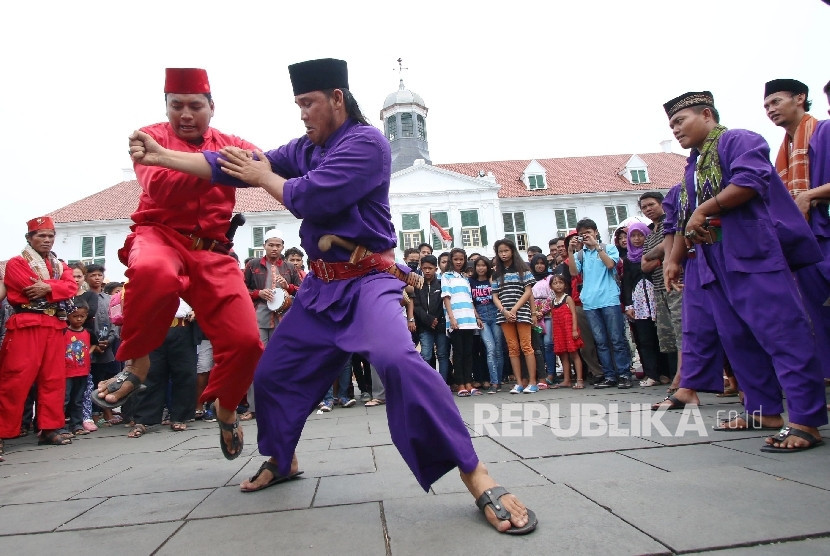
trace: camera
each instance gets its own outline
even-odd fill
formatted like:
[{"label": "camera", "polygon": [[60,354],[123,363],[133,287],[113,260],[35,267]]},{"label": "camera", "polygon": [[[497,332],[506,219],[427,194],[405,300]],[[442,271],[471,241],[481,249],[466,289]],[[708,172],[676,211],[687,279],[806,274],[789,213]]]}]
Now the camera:
[{"label": "camera", "polygon": [[584,241],[584,236],[582,235],[577,235],[576,237],[577,241],[582,242]]}]

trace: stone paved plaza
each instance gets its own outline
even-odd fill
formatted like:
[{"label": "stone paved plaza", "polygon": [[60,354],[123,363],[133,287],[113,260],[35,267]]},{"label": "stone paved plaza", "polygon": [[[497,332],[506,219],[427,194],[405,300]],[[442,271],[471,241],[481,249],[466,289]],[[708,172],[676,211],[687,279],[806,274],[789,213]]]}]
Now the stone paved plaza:
[{"label": "stone paved plaza", "polygon": [[[127,439],[124,425],[101,429],[64,447],[38,447],[34,436],[6,441],[6,462],[0,464],[0,551],[4,554],[70,554],[103,552],[120,555],[181,554],[342,554],[353,555],[476,554],[666,554],[716,551],[720,554],[830,554],[830,445],[797,454],[767,454],[760,451],[765,431],[723,433],[710,430],[720,414],[739,409],[737,399],[702,395],[699,413],[664,412],[657,425],[637,406],[662,399],[664,389],[588,390],[548,390],[532,395],[498,394],[456,399],[479,455],[496,479],[522,498],[540,517],[538,531],[523,537],[500,535],[488,526],[453,470],[424,493],[392,445],[383,407],[352,407],[310,417],[297,451],[303,478],[256,493],[240,493],[238,483],[255,472],[262,460],[255,447],[256,424],[247,424],[245,453],[234,462],[222,458],[216,423],[191,423],[188,431],[175,433],[167,427],[154,427],[141,439]],[[614,416],[596,416],[616,404]],[[593,413],[593,424],[586,430],[586,419]],[[679,425],[686,431],[674,437]],[[484,420],[491,425],[477,431]]]}]

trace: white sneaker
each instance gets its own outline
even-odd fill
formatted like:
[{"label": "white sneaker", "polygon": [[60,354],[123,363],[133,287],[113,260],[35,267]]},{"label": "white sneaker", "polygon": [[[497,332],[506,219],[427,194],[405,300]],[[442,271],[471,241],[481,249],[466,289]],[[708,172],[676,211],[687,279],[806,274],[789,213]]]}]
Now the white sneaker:
[{"label": "white sneaker", "polygon": [[513,389],[508,393],[513,394],[520,394],[523,392],[524,388],[518,384],[513,387]]},{"label": "white sneaker", "polygon": [[659,382],[651,378],[647,378],[646,380],[643,380],[639,382],[640,386],[643,387],[650,387],[655,385]]}]

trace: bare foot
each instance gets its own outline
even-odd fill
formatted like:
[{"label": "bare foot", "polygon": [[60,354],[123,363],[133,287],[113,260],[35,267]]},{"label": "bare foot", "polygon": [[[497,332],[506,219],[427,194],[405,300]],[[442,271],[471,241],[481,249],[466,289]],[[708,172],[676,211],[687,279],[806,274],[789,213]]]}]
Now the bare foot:
[{"label": "bare foot", "polygon": [[[130,381],[124,381],[116,392],[111,393],[107,393],[107,389],[108,385],[116,380],[115,377],[105,381],[99,382],[97,392],[98,397],[103,399],[109,403],[114,403],[126,397],[135,387]],[[149,355],[146,355],[127,362],[124,369],[132,373],[143,382],[146,378],[150,365],[150,360]]]},{"label": "bare foot", "polygon": [[[245,480],[240,484],[240,488],[242,491],[249,492],[260,490],[266,487],[270,481],[274,478],[274,474],[269,469],[261,469],[261,470],[255,480]],[[289,474],[295,474],[298,470],[298,461],[295,453],[294,454],[291,465]],[[273,457],[268,460],[272,465],[277,465],[277,461]]]},{"label": "bare foot", "polygon": [[771,429],[779,429],[784,426],[783,418],[779,415],[751,415],[753,425],[751,429],[744,415],[740,414],[729,419],[721,421],[719,427],[723,429],[734,430],[749,430],[762,428]]},{"label": "bare foot", "polygon": [[[507,494],[500,498],[504,508],[511,514],[510,520],[499,520],[491,508],[485,508],[485,515],[489,523],[501,533],[513,527],[524,527],[528,522],[527,508],[512,494]],[[462,481],[476,500],[480,497],[484,491],[498,485],[494,479],[490,477],[486,468],[483,463],[479,462],[476,468],[470,473],[460,473]]]},{"label": "bare foot", "polygon": [[[681,403],[691,405],[699,405],[699,398],[696,391],[688,388],[679,388],[671,395]],[[667,398],[659,403],[652,404],[652,409],[669,409],[677,404]]]},{"label": "bare foot", "polygon": [[[812,444],[806,439],[790,434],[784,441],[780,442],[776,441],[773,436],[766,438],[765,441],[766,445],[776,448],[794,449],[807,448]],[[788,423],[787,426],[793,429],[797,429],[813,436],[817,441],[821,442],[821,436],[819,430],[814,427],[809,427],[792,423]]]}]

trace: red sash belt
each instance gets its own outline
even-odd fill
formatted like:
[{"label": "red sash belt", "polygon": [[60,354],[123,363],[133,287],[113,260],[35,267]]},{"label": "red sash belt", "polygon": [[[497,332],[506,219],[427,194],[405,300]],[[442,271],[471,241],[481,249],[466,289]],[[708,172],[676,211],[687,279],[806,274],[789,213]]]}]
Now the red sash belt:
[{"label": "red sash belt", "polygon": [[394,250],[390,249],[382,253],[372,253],[362,258],[355,263],[347,262],[328,262],[321,259],[310,262],[310,269],[315,275],[326,283],[336,280],[345,280],[363,276],[375,270],[382,272],[388,272],[390,267],[397,269],[394,258]]}]

